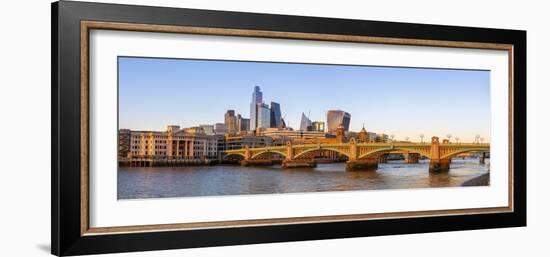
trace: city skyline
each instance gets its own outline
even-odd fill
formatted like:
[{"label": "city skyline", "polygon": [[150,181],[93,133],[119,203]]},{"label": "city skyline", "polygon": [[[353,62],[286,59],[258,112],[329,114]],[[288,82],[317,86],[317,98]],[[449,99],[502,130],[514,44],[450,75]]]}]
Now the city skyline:
[{"label": "city skyline", "polygon": [[489,71],[358,66],[251,62],[121,57],[119,61],[119,127],[137,130],[164,130],[169,123],[186,127],[224,122],[224,114],[229,110],[235,110],[235,115],[239,114],[250,120],[250,96],[255,86],[260,86],[263,93],[263,102],[267,104],[274,102],[279,103],[281,115],[288,126],[298,130],[302,113],[312,113],[307,117],[313,121],[327,121],[326,112],[330,110],[342,110],[351,114],[350,131],[360,131],[364,123],[368,131],[395,135],[397,141],[407,137],[414,141],[423,133],[426,137],[452,135],[466,141],[472,141],[477,133],[489,141],[490,130]]}]

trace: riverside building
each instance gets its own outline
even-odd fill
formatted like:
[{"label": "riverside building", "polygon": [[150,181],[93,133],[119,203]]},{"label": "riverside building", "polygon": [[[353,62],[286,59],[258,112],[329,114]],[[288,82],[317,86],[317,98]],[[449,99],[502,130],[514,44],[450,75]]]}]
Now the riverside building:
[{"label": "riverside building", "polygon": [[195,127],[182,129],[178,126],[168,126],[166,131],[134,131],[122,128],[119,132],[119,158],[131,160],[137,158],[158,159],[208,159],[213,160],[219,158],[219,142],[223,138],[213,135],[207,135],[202,127]]}]

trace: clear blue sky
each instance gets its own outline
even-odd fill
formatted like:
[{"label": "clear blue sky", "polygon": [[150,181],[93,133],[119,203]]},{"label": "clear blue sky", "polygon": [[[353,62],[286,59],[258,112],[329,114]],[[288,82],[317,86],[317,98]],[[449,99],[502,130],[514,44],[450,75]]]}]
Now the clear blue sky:
[{"label": "clear blue sky", "polygon": [[186,127],[202,124],[223,123],[226,110],[233,109],[248,119],[252,92],[255,85],[260,86],[265,102],[275,101],[281,104],[282,114],[290,127],[299,128],[300,113],[310,114],[311,121],[326,121],[326,110],[340,109],[351,113],[350,130],[359,131],[364,123],[367,131],[390,134],[401,140],[407,137],[417,141],[419,134],[425,134],[427,139],[433,135],[443,137],[447,134],[460,137],[462,141],[472,141],[477,133],[488,140],[490,136],[490,72],[486,71],[357,66],[300,64],[198,60],[119,57],[119,127],[137,130],[164,130],[169,123]]}]

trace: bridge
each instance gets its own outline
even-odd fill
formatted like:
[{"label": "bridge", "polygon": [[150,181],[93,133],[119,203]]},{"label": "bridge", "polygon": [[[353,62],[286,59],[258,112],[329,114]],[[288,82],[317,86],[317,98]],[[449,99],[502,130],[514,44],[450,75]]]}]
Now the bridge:
[{"label": "bridge", "polygon": [[379,162],[383,162],[389,153],[399,153],[404,154],[407,163],[417,163],[420,156],[430,159],[429,171],[433,172],[448,171],[450,164],[452,158],[460,154],[471,152],[481,152],[484,159],[486,153],[490,151],[490,144],[468,143],[440,143],[438,137],[432,137],[432,141],[427,143],[392,142],[388,143],[357,143],[353,137],[347,143],[311,144],[297,144],[295,145],[290,142],[282,146],[273,146],[257,148],[251,148],[247,146],[241,149],[231,150],[226,150],[224,158],[228,158],[236,156],[242,157],[241,165],[260,165],[268,163],[272,163],[274,156],[278,156],[283,157],[282,165],[284,168],[313,167],[316,165],[313,154],[321,152],[333,152],[343,156],[347,157],[346,170],[350,171],[369,170],[377,169]]}]

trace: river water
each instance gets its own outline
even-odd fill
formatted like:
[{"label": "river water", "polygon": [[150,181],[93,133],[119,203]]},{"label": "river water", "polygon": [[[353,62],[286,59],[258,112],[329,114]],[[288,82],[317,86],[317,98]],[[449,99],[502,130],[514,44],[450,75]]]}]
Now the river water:
[{"label": "river water", "polygon": [[390,161],[384,164],[379,164],[377,171],[365,172],[345,172],[345,163],[318,164],[316,168],[306,169],[283,169],[278,165],[263,167],[246,167],[225,165],[185,167],[119,167],[118,174],[118,199],[131,199],[177,197],[206,196],[305,192],[394,189],[460,186],[463,182],[489,172],[489,160],[484,164],[479,164],[477,159],[453,159],[449,173],[441,173],[435,174],[428,172],[429,160],[420,160],[418,164],[406,164],[402,161]]}]

